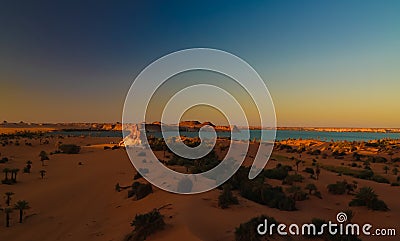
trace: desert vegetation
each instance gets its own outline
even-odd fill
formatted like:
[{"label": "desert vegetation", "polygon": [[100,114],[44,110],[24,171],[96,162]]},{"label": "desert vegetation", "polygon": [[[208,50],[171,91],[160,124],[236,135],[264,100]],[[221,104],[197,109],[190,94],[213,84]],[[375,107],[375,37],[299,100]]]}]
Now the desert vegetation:
[{"label": "desert vegetation", "polygon": [[232,193],[230,185],[227,184],[223,186],[223,189],[221,193],[218,198],[218,206],[223,209],[227,208],[231,205],[234,205],[239,203],[237,198]]},{"label": "desert vegetation", "polygon": [[379,211],[388,211],[389,209],[384,201],[378,199],[378,196],[371,187],[362,187],[356,194],[354,198],[349,204],[349,206],[365,206],[369,209]]},{"label": "desert vegetation", "polygon": [[238,241],[259,241],[264,240],[264,237],[260,236],[257,232],[257,231],[256,227],[260,224],[265,222],[263,221],[266,220],[269,225],[273,224],[277,225],[279,224],[275,219],[275,218],[265,215],[261,215],[261,216],[256,217],[246,222],[239,225],[240,226],[235,229],[235,240]]},{"label": "desert vegetation", "polygon": [[131,224],[134,228],[134,229],[125,239],[125,241],[139,241],[146,240],[148,236],[149,236],[154,233],[161,230],[165,227],[164,217],[163,216],[158,209],[156,209],[144,214],[137,214]]}]

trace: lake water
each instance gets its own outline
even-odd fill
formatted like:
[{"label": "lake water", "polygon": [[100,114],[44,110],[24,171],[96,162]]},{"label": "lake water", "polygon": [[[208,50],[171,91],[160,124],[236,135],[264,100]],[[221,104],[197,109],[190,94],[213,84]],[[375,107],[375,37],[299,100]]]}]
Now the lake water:
[{"label": "lake water", "polygon": [[[289,138],[296,139],[317,139],[325,141],[329,141],[331,140],[338,141],[365,141],[389,138],[390,139],[400,139],[400,133],[380,133],[358,132],[328,132],[306,131],[282,130],[278,130],[276,133],[276,140],[284,140]],[[59,131],[51,133],[54,135],[89,136],[96,137],[122,137],[122,132],[118,131]],[[250,130],[250,140],[255,138],[259,141],[261,130]],[[181,136],[182,135],[189,137],[197,137],[199,133],[195,132],[181,132]],[[220,137],[229,137],[231,132],[219,132],[216,134]],[[162,137],[161,133],[150,133],[147,135],[152,135],[156,137]],[[237,134],[237,139],[245,139],[245,135]],[[267,136],[271,136],[272,132],[267,130]],[[125,135],[128,133],[124,133]],[[207,138],[207,132],[206,135]]]}]

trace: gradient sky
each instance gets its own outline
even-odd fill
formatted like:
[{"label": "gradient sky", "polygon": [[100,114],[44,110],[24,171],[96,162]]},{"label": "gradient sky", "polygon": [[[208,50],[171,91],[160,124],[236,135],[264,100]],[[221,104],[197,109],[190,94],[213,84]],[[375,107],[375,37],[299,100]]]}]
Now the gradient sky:
[{"label": "gradient sky", "polygon": [[146,66],[163,55],[186,48],[207,47],[228,51],[247,61],[265,80],[274,101],[279,126],[400,127],[400,1],[254,1],[250,3],[231,1],[172,2],[168,1],[121,1],[116,3],[93,1],[84,4],[79,1],[0,1],[0,120],[38,122],[113,122],[120,121],[125,96],[135,76]]}]

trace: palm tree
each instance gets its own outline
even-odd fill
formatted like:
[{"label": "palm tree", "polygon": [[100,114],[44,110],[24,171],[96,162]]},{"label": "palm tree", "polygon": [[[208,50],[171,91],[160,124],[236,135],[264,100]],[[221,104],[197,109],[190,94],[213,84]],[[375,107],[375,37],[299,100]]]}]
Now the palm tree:
[{"label": "palm tree", "polygon": [[17,179],[17,174],[19,171],[19,169],[17,168],[15,168],[11,170],[11,179],[13,182],[17,182],[16,177]]},{"label": "palm tree", "polygon": [[298,173],[299,164],[301,163],[301,162],[300,158],[299,160],[298,158],[296,161],[296,169]]},{"label": "palm tree", "polygon": [[23,218],[23,214],[24,210],[26,210],[30,208],[29,204],[28,202],[24,200],[22,200],[18,201],[14,206],[14,209],[19,210],[19,222],[22,223]]},{"label": "palm tree", "polygon": [[396,167],[392,169],[392,173],[395,175],[397,175],[399,170],[398,169],[397,167]]},{"label": "palm tree", "polygon": [[320,171],[321,171],[318,165],[317,164],[316,171],[316,179],[318,180],[319,179]]},{"label": "palm tree", "polygon": [[6,215],[6,227],[9,227],[10,225],[10,213],[12,213],[13,209],[9,207],[5,208],[4,207],[4,211]]},{"label": "palm tree", "polygon": [[45,151],[41,151],[39,155],[40,158],[42,163],[42,166],[44,166],[44,162],[45,160],[49,160],[49,158],[46,152]]},{"label": "palm tree", "polygon": [[5,172],[5,177],[4,181],[7,182],[8,180],[8,174],[10,171],[10,169],[8,168],[4,168],[3,171],[4,174]]},{"label": "palm tree", "polygon": [[385,175],[386,174],[389,172],[387,171],[391,169],[386,165],[383,167],[383,170],[385,171]]},{"label": "palm tree", "polygon": [[40,174],[42,179],[43,179],[46,173],[46,171],[44,170],[40,170]]},{"label": "palm tree", "polygon": [[12,192],[7,192],[5,193],[6,197],[6,202],[7,206],[10,206],[11,198],[12,194],[13,195],[15,194]]},{"label": "palm tree", "polygon": [[316,191],[317,190],[317,186],[316,188],[315,184],[311,183],[309,184],[307,184],[305,188],[307,190],[309,190],[309,194],[311,195],[312,191]]}]

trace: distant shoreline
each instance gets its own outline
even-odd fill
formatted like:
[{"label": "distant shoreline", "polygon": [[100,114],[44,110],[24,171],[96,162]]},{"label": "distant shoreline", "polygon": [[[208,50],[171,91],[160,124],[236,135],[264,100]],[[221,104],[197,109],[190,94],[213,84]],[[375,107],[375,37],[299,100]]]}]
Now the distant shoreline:
[{"label": "distant shoreline", "polygon": [[[41,132],[64,131],[122,131],[122,123],[26,123],[23,122],[19,123],[0,123],[0,133],[11,133],[21,131]],[[276,130],[304,131],[321,132],[355,132],[378,133],[400,133],[400,128],[377,128],[337,127],[277,127]],[[228,132],[232,129],[230,126],[213,126],[217,132]],[[160,125],[160,124],[149,123],[149,132],[156,132]],[[182,127],[196,132],[202,125],[196,126],[181,125]],[[272,130],[272,128],[263,128],[250,125],[249,130]],[[233,126],[234,129],[244,129],[244,127],[240,126],[239,127]]]}]

